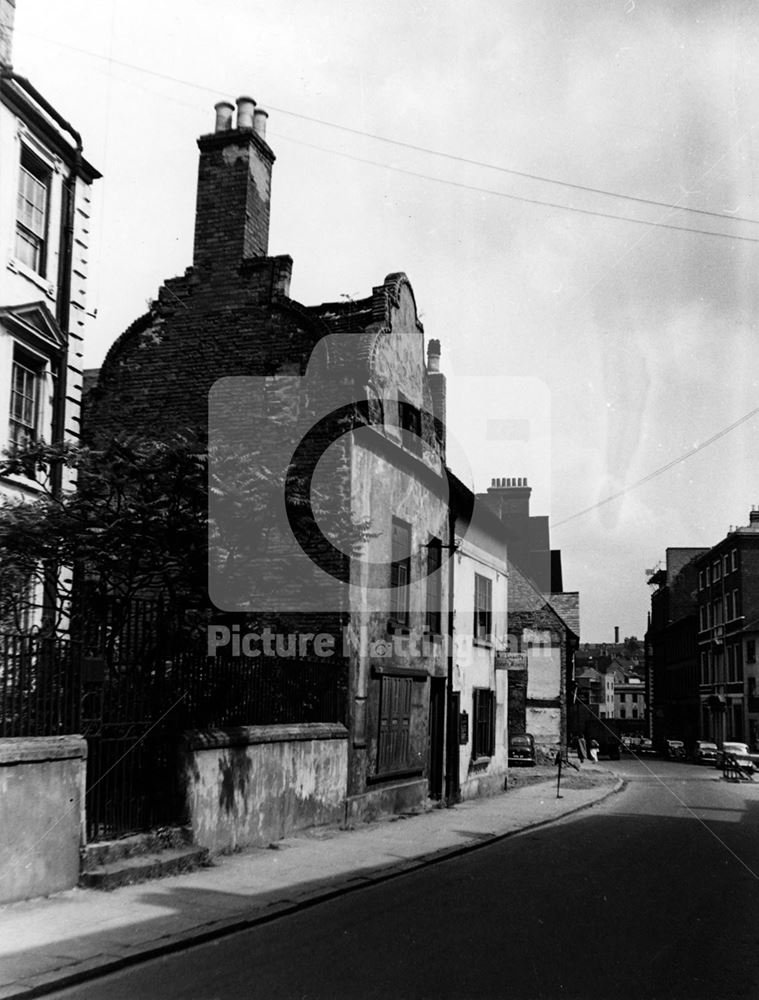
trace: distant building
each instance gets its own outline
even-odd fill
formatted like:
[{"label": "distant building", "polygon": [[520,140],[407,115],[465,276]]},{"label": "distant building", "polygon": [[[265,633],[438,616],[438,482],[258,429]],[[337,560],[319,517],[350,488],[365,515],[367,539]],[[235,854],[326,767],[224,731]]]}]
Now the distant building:
[{"label": "distant building", "polygon": [[664,567],[656,571],[649,579],[649,584],[656,588],[652,594],[650,621],[646,637],[646,695],[650,705],[651,736],[660,747],[666,739],[680,739],[688,745],[701,736],[698,684],[698,653],[696,639],[696,616],[697,560],[706,550],[702,548],[683,548],[667,548]]}]

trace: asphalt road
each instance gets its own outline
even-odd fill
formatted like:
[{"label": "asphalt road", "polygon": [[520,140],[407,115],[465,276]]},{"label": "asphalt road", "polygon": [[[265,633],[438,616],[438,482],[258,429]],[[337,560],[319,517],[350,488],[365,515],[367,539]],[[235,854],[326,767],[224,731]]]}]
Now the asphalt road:
[{"label": "asphalt road", "polygon": [[630,780],[626,790],[579,816],[487,846],[464,856],[316,906],[289,917],[56,994],[60,998],[123,1000],[201,1000],[326,998],[492,998],[542,1000],[571,997],[593,1000],[681,998],[719,1000],[759,997],[759,779],[752,785],[725,783],[714,768],[652,760],[609,765]]}]

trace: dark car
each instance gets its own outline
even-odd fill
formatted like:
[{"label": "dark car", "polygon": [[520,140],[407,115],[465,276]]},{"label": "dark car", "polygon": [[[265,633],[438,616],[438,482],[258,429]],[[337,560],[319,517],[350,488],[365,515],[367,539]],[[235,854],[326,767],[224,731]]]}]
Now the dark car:
[{"label": "dark car", "polygon": [[693,757],[694,762],[700,764],[716,764],[718,749],[716,743],[709,741],[696,741],[694,746]]},{"label": "dark car", "polygon": [[686,756],[685,747],[684,743],[679,740],[666,740],[666,755],[668,759],[677,760],[684,760]]},{"label": "dark car", "polygon": [[530,734],[523,734],[509,737],[508,763],[529,766],[535,766],[536,760],[534,737]]},{"label": "dark car", "polygon": [[655,755],[656,753],[652,740],[646,738],[642,738],[638,746],[636,752],[639,755]]}]

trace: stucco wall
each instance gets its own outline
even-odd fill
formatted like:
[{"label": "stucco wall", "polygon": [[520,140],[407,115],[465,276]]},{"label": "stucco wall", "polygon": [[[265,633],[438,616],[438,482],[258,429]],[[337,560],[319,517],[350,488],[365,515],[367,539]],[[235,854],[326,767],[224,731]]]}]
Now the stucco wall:
[{"label": "stucco wall", "polygon": [[341,821],[344,817],[347,777],[347,731],[343,725],[315,724],[241,727],[233,730],[187,733],[182,752],[183,777],[190,824],[197,843],[216,853],[247,846],[264,846],[299,829]]},{"label": "stucco wall", "polygon": [[46,895],[76,886],[79,876],[79,853],[83,821],[87,741],[77,736],[44,738],[9,738],[0,740],[0,903]]}]

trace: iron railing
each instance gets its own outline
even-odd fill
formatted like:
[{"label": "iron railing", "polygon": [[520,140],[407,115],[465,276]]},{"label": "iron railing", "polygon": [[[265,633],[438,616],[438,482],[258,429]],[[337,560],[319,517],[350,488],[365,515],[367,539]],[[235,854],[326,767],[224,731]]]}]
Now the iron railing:
[{"label": "iron railing", "polygon": [[0,633],[0,737],[24,737],[62,735],[81,731],[80,699],[81,674],[81,647],[70,640],[54,637]]}]

